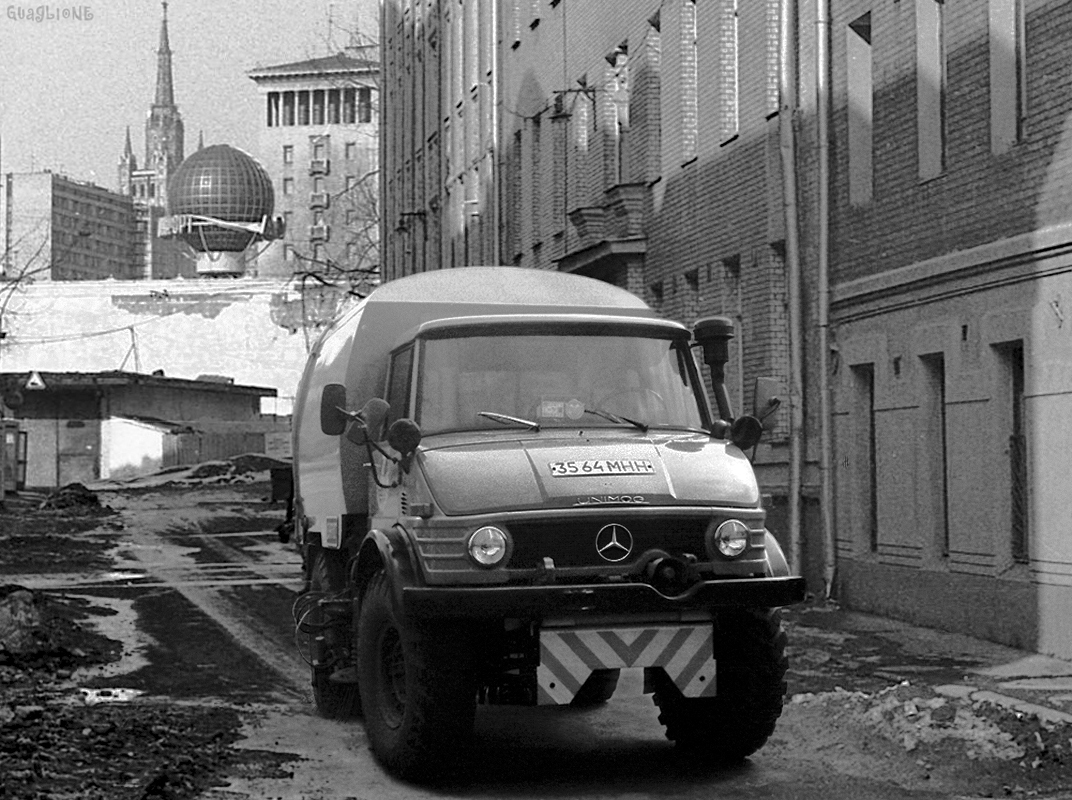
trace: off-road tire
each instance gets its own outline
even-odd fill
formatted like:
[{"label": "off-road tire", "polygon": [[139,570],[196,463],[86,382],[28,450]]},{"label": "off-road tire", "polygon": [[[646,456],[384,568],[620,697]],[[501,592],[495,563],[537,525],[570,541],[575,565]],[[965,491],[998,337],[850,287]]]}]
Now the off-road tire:
[{"label": "off-road tire", "polygon": [[362,599],[358,633],[358,672],[366,730],[374,756],[388,770],[403,778],[420,780],[438,777],[453,767],[466,752],[474,724],[476,697],[471,635],[464,627],[450,624],[420,624],[400,618],[393,604],[388,578],[380,571],[371,580]]},{"label": "off-road tire", "polygon": [[613,695],[616,689],[620,675],[620,669],[601,669],[592,671],[588,678],[572,699],[571,706],[585,708],[607,703]]},{"label": "off-road tire", "polygon": [[[319,607],[312,607],[306,621],[314,636],[321,633],[326,639],[326,649],[333,657],[328,664],[311,666],[311,681],[315,707],[321,716],[331,719],[351,719],[362,716],[361,702],[357,685],[353,683],[337,683],[330,680],[331,674],[348,663],[350,651],[350,627],[346,623],[324,628],[328,618]],[[309,591],[326,596],[338,595],[346,586],[345,565],[345,553],[312,546],[308,555]]]},{"label": "off-road tire", "polygon": [[740,610],[721,615],[716,624],[714,644],[718,695],[713,698],[685,698],[661,669],[655,677],[654,701],[660,710],[659,719],[666,729],[666,735],[680,749],[691,751],[706,750],[705,755],[727,763],[740,762],[762,747],[773,732],[781,711],[787,685],[784,678],[789,664],[785,652],[787,638],[777,610],[767,612]]}]

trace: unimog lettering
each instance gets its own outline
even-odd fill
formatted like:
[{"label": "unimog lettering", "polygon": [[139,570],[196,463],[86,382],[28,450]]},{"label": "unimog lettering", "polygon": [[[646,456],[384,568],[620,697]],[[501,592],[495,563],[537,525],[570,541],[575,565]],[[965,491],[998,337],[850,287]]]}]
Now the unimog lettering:
[{"label": "unimog lettering", "polygon": [[609,504],[644,504],[646,501],[643,495],[601,495],[599,496],[583,496],[578,498],[574,505],[579,506]]},{"label": "unimog lettering", "polygon": [[[373,754],[388,769],[405,778],[426,778],[452,767],[465,754],[478,704],[591,706],[612,699],[621,669],[641,669],[668,737],[684,750],[721,760],[742,759],[764,746],[782,710],[787,640],[777,609],[804,599],[804,581],[792,574],[766,519],[756,478],[746,454],[753,451],[776,399],[755,393],[757,414],[734,416],[723,375],[735,329],[727,317],[702,318],[691,328],[661,318],[638,297],[607,283],[559,271],[474,266],[417,274],[383,284],[332,323],[311,351],[295,397],[293,530],[302,551],[307,588],[293,606],[298,638],[310,667],[315,707],[328,717],[362,717]],[[714,403],[709,403],[697,352],[709,369]]]}]

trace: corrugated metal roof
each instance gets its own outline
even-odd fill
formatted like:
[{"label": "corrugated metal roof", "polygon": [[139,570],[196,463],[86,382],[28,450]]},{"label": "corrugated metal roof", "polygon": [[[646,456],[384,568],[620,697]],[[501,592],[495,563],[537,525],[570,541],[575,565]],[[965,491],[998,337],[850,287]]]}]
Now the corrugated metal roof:
[{"label": "corrugated metal roof", "polygon": [[136,385],[164,389],[192,390],[274,397],[279,393],[273,388],[237,385],[216,380],[196,380],[118,371],[88,372],[55,372],[39,371],[31,373],[0,373],[0,385],[24,387],[32,376],[37,376],[44,385],[43,389],[31,389],[27,391],[40,391]]}]

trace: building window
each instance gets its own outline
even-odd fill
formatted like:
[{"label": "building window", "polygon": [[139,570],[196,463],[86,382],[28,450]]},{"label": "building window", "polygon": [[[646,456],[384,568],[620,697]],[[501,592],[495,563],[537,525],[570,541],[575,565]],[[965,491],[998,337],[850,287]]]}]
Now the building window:
[{"label": "building window", "polygon": [[924,514],[934,527],[934,550],[943,558],[948,558],[950,549],[949,506],[948,501],[948,465],[946,371],[944,353],[936,353],[920,356],[923,380],[919,427],[925,452],[926,474],[919,477],[932,492],[932,501]]},{"label": "building window", "polygon": [[917,34],[917,117],[918,139],[918,167],[920,180],[926,180],[944,173],[946,166],[946,116],[947,82],[944,15],[945,11],[944,0],[916,0]]},{"label": "building window", "polygon": [[323,125],[325,121],[325,95],[324,90],[314,90],[312,93],[312,124],[317,125]]},{"label": "building window", "polygon": [[343,90],[342,99],[342,120],[343,124],[353,124],[355,121],[356,107],[356,91],[352,88],[347,88]]},{"label": "building window", "polygon": [[294,149],[293,145],[283,145],[282,150],[282,159],[284,164],[292,164],[294,159]]},{"label": "building window", "polygon": [[698,125],[698,72],[697,21],[695,0],[682,0],[680,37],[681,71],[680,81],[681,123],[681,162],[686,163],[694,159],[697,153]]},{"label": "building window", "polygon": [[357,122],[362,123],[368,123],[372,122],[372,90],[368,87],[362,87],[357,90]]},{"label": "building window", "polygon": [[328,124],[339,124],[341,117],[341,98],[339,89],[330,89],[327,93],[327,120]]},{"label": "building window", "polygon": [[290,177],[285,177],[282,184],[283,194],[288,196],[293,195],[294,191],[294,179]]},{"label": "building window", "polygon": [[1011,556],[1015,563],[1028,563],[1030,556],[1029,525],[1029,496],[1028,449],[1026,407],[1025,355],[1023,341],[1015,341],[995,346],[1002,372],[1005,395],[1002,404],[1004,408],[1004,424],[1008,438],[1008,458]]},{"label": "building window", "polygon": [[850,23],[846,29],[846,67],[848,118],[849,199],[852,205],[864,205],[871,201],[873,194],[873,98],[871,16],[869,11]]},{"label": "building window", "polygon": [[855,482],[853,507],[860,512],[853,525],[857,547],[873,553],[878,551],[879,540],[877,490],[877,435],[875,393],[875,371],[872,363],[851,366],[852,394],[851,402],[852,428],[852,461],[848,474]]},{"label": "building window", "polygon": [[356,142],[346,142],[344,148],[345,156],[346,160],[354,160],[356,157],[357,148],[356,146]]},{"label": "building window", "polygon": [[991,145],[994,154],[1003,153],[1013,144],[1023,139],[1027,108],[1025,21],[1024,0],[989,0],[989,37]]},{"label": "building window", "polygon": [[781,10],[782,0],[766,0],[766,48],[765,52],[766,60],[765,100],[766,114],[769,118],[779,112],[781,99],[780,86],[781,60]]},{"label": "building window", "polygon": [[[544,179],[542,172],[542,115],[536,114],[531,122],[531,133],[530,154],[531,158],[530,185],[530,204],[531,236],[533,245],[537,245],[542,241],[543,217],[545,199],[543,195]],[[560,191],[556,188],[553,194],[557,195]]]},{"label": "building window", "polygon": [[739,124],[739,49],[738,26],[738,0],[721,0],[719,27],[719,127],[720,141],[725,144],[737,137]]},{"label": "building window", "polygon": [[310,91],[299,91],[297,94],[297,125],[306,125],[310,124]]},{"label": "building window", "polygon": [[614,120],[612,164],[614,179],[612,184],[621,184],[630,181],[630,170],[627,162],[629,154],[628,138],[630,127],[630,96],[628,50],[628,42],[623,42],[607,57],[611,72],[609,84],[611,95]]},{"label": "building window", "polygon": [[281,125],[281,98],[279,92],[271,92],[267,94],[266,112],[267,116],[266,123],[268,127],[275,127]]},{"label": "building window", "polygon": [[295,93],[292,91],[283,92],[282,103],[282,124],[285,126],[293,126],[295,123]]}]

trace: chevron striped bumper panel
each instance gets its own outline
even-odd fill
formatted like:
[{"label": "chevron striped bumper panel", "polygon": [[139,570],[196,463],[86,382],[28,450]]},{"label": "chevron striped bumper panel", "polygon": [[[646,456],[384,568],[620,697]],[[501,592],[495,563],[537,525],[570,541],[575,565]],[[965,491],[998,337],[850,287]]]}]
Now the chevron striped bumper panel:
[{"label": "chevron striped bumper panel", "polygon": [[674,625],[653,627],[543,629],[540,634],[540,664],[537,670],[538,704],[544,705],[569,703],[593,670],[606,668],[661,667],[686,697],[713,697],[716,693],[716,665],[713,655],[713,631],[711,625]]}]

